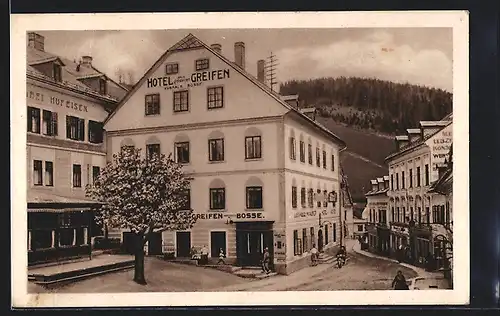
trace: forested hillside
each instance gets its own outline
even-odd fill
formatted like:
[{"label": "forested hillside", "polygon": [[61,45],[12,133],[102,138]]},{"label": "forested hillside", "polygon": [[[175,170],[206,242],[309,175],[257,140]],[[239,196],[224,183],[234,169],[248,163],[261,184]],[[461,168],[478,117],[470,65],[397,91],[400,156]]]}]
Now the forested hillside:
[{"label": "forested hillside", "polygon": [[418,122],[422,120],[436,120],[442,118],[452,111],[452,94],[443,90],[408,84],[401,84],[375,79],[338,77],[340,78],[325,78],[305,80],[294,80],[283,83],[280,87],[280,94],[284,95],[291,94],[299,94],[303,105],[314,106],[318,109],[318,114],[348,125],[352,127],[356,127],[393,135],[406,129],[418,126]]}]

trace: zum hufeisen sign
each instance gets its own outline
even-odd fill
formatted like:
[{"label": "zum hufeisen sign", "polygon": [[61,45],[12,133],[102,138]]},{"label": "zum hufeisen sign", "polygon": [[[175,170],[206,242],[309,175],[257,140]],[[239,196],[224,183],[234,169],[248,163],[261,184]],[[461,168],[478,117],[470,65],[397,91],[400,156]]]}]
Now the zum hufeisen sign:
[{"label": "zum hufeisen sign", "polygon": [[84,112],[88,112],[88,106],[74,101],[70,99],[59,98],[55,96],[49,95],[39,92],[35,92],[28,89],[26,92],[26,97],[33,100],[48,104],[64,107],[78,111]]},{"label": "zum hufeisen sign", "polygon": [[187,77],[182,75],[175,77],[171,76],[167,76],[152,78],[147,78],[147,88],[151,88],[162,87],[167,90],[174,89],[180,89],[193,87],[200,86],[203,82],[216,80],[220,80],[230,78],[230,69],[218,69],[220,70],[205,71],[201,71],[195,72],[188,76]]}]

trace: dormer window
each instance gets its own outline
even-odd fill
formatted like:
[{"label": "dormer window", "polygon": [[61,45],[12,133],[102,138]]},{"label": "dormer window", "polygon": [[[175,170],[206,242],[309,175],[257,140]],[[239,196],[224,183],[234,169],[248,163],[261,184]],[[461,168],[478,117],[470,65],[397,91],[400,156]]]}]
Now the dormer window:
[{"label": "dormer window", "polygon": [[196,60],[195,64],[195,68],[197,72],[198,71],[209,69],[209,59],[207,58],[203,59],[200,59]]},{"label": "dormer window", "polygon": [[100,94],[105,95],[107,94],[107,82],[106,78],[100,78],[99,81],[99,90]]},{"label": "dormer window", "polygon": [[54,63],[53,66],[53,77],[56,82],[61,82],[62,80],[61,69],[61,65]]},{"label": "dormer window", "polygon": [[166,64],[166,75],[168,75],[177,74],[179,70],[179,66],[178,63],[168,63],[170,64]]}]

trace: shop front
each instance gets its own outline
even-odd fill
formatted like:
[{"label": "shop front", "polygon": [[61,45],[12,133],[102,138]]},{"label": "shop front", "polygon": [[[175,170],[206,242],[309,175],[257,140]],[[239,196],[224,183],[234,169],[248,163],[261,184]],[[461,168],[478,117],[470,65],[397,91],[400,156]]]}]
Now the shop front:
[{"label": "shop front", "polygon": [[273,258],[274,243],[273,242],[273,222],[238,222],[236,225],[236,242],[237,264],[240,266],[259,266],[264,254],[264,250],[268,248],[271,258]]},{"label": "shop front", "polygon": [[412,232],[412,252],[413,264],[420,267],[427,268],[433,265],[431,257],[432,249],[432,235],[431,231],[427,225],[424,224],[413,227]]},{"label": "shop front", "polygon": [[407,224],[399,223],[393,223],[390,227],[390,248],[391,256],[399,259],[408,260],[410,256],[409,252],[410,242],[410,237],[409,228]]},{"label": "shop front", "polygon": [[377,240],[377,249],[376,247],[377,253],[378,253],[382,255],[389,256],[390,254],[390,230],[388,226],[384,224],[377,224],[376,228]]}]

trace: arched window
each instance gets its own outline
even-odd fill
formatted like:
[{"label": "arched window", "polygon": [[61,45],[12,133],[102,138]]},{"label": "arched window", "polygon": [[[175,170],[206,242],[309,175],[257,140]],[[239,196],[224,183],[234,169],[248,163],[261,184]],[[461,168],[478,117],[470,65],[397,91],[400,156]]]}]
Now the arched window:
[{"label": "arched window", "polygon": [[305,208],[307,204],[306,199],[306,186],[304,181],[302,181],[301,184],[301,192],[300,190],[301,198],[300,196],[301,202],[301,207],[304,208]]},{"label": "arched window", "polygon": [[185,164],[190,163],[190,142],[189,138],[186,134],[182,133],[175,135],[174,142],[174,159],[176,162]]},{"label": "arched window", "polygon": [[210,210],[224,210],[226,207],[225,201],[226,191],[225,184],[223,180],[217,178],[212,180],[209,185],[210,208]]},{"label": "arched window", "polygon": [[296,160],[296,142],[294,129],[290,129],[290,138],[289,142],[290,152],[290,159],[294,161]]},{"label": "arched window", "polygon": [[123,151],[125,149],[131,149],[135,148],[135,145],[132,139],[130,138],[126,138],[122,140],[120,144],[120,151]]},{"label": "arched window", "polygon": [[257,159],[262,158],[262,151],[261,132],[258,128],[254,127],[248,127],[245,132],[245,159]]},{"label": "arched window", "polygon": [[146,157],[150,158],[155,155],[160,155],[161,153],[160,144],[160,140],[155,136],[150,136],[146,141]]},{"label": "arched window", "polygon": [[299,149],[300,162],[304,163],[305,161],[305,147],[304,138],[302,134],[300,134],[299,140],[300,138]]},{"label": "arched window", "polygon": [[218,131],[213,131],[209,134],[208,139],[208,147],[209,161],[214,162],[218,161],[220,162],[224,161],[224,134],[221,132],[217,130]]},{"label": "arched window", "polygon": [[313,163],[313,155],[312,144],[311,137],[309,137],[308,140],[308,162],[311,166]]},{"label": "arched window", "polygon": [[292,178],[292,183],[291,200],[292,208],[297,208],[297,188],[297,183],[295,178]]},{"label": "arched window", "polygon": [[246,209],[263,209],[263,182],[259,178],[255,177],[251,177],[245,182],[246,190]]}]

